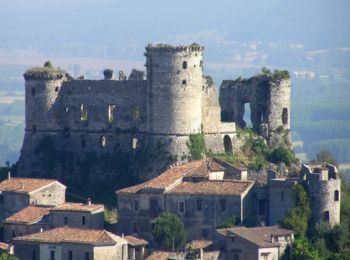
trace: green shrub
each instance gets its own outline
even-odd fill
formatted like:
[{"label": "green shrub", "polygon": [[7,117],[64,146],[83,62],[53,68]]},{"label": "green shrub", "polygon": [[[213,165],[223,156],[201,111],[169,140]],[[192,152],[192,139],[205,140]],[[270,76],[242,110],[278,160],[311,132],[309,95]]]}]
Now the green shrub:
[{"label": "green shrub", "polygon": [[53,67],[51,62],[50,61],[46,61],[44,64],[44,67],[50,69],[54,68]]},{"label": "green shrub", "polygon": [[190,153],[191,160],[197,160],[205,158],[206,152],[205,144],[204,139],[204,135],[201,133],[197,133],[199,134],[190,134],[189,138],[189,142],[186,143]]},{"label": "green shrub", "polygon": [[295,155],[294,154],[292,150],[285,146],[280,146],[276,148],[267,156],[267,158],[270,162],[277,163],[284,163],[288,166],[290,166],[292,163],[296,161]]}]

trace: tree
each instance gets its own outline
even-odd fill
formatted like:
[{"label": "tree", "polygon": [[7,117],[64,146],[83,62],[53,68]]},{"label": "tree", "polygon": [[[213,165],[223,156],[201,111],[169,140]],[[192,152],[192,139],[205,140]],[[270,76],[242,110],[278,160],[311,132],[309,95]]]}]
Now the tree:
[{"label": "tree", "polygon": [[44,67],[47,68],[52,69],[53,67],[51,62],[49,61],[47,61],[44,63]]},{"label": "tree", "polygon": [[182,247],[186,239],[186,235],[184,229],[184,223],[180,220],[178,216],[172,213],[163,213],[156,219],[154,227],[152,231],[152,234],[156,242],[163,248],[167,250],[172,250],[173,252],[178,249]]},{"label": "tree", "polygon": [[284,222],[284,226],[291,229],[295,232],[297,236],[301,237],[305,236],[307,230],[308,224],[311,214],[310,202],[307,194],[304,188],[304,187],[299,184],[297,185],[296,185],[294,189],[294,193],[295,207],[288,211],[285,217]]},{"label": "tree", "polygon": [[17,257],[4,253],[3,252],[0,256],[0,260],[19,260]]},{"label": "tree", "polygon": [[336,160],[329,150],[325,149],[321,149],[316,155],[316,160],[319,162],[326,162],[333,165],[338,166],[338,164]]},{"label": "tree", "polygon": [[275,149],[272,152],[268,157],[268,160],[274,163],[279,163],[283,162],[284,163],[288,166],[296,160],[294,154],[292,150],[291,151],[288,147],[282,146],[280,146]]}]

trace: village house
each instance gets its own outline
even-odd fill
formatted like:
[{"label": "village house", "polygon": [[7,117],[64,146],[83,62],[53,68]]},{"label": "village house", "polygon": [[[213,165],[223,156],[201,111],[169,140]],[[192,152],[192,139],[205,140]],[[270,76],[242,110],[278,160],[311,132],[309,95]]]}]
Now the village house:
[{"label": "village house", "polygon": [[279,258],[284,252],[288,244],[292,243],[294,238],[293,231],[275,226],[268,227],[253,227],[255,228],[238,227],[221,229],[217,229],[217,233],[224,238],[223,243],[218,242],[217,247],[220,247],[220,251],[225,255],[225,259],[240,260],[248,259],[255,260],[278,260]]},{"label": "village house", "polygon": [[[204,159],[177,166],[174,166],[167,170],[157,177],[146,182],[117,191],[118,205],[118,228],[120,232],[128,234],[138,234],[150,241],[152,238],[151,233],[153,224],[156,218],[163,212],[170,212],[174,213],[180,217],[184,224],[189,240],[202,238],[209,239],[213,239],[213,232],[218,225],[225,223],[230,218],[235,217],[240,221],[251,212],[250,204],[251,197],[249,192],[253,186],[253,181],[246,181],[246,169],[240,169],[216,159]],[[238,181],[236,178],[242,178]]]},{"label": "village house", "polygon": [[148,244],[148,243],[146,240],[132,236],[124,236],[123,238],[127,241],[128,245],[128,260],[144,260],[145,258],[145,249]]},{"label": "village house", "polygon": [[48,215],[49,215],[50,206],[36,206],[30,205],[4,220],[3,223],[3,237],[4,241],[8,242],[9,241],[17,236],[21,236],[34,233],[40,232],[40,230],[44,230],[49,229],[50,225],[49,219]]},{"label": "village house", "polygon": [[60,260],[71,260],[75,259],[94,260],[100,260],[113,259],[128,260],[128,254],[127,241],[121,237],[120,237],[102,229],[73,228],[71,227],[61,227],[29,235],[18,237],[13,240],[15,248],[15,255],[22,260],[37,260],[41,259]]},{"label": "village house", "polygon": [[78,203],[66,202],[56,206],[50,210],[50,220],[51,228],[54,228],[64,226],[76,227],[97,228],[104,229],[104,205],[100,204],[93,204],[89,198],[87,203]]},{"label": "village house", "polygon": [[65,194],[66,186],[65,186],[56,180],[50,179],[22,178],[14,178],[9,175],[8,178],[0,183],[0,222],[21,210],[30,205],[45,205],[54,206],[63,203],[65,200]]}]

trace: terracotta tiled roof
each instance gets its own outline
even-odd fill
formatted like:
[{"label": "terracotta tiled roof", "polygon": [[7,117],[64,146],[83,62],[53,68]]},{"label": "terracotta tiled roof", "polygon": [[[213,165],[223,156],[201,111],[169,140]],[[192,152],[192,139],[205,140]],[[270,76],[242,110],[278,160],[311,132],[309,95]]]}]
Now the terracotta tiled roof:
[{"label": "terracotta tiled roof", "polygon": [[26,178],[11,178],[5,180],[0,183],[0,190],[3,191],[8,191],[25,193],[29,193],[36,190],[55,182],[57,181],[53,179],[46,179]]},{"label": "terracotta tiled roof", "polygon": [[146,259],[147,260],[166,260],[170,257],[176,257],[177,254],[172,252],[162,251],[155,251],[151,253]]},{"label": "terracotta tiled roof", "polygon": [[251,228],[241,227],[237,227],[225,229],[218,229],[217,232],[225,236],[236,235],[241,237],[259,246],[260,247],[272,247],[279,246],[279,242],[271,242],[271,235],[282,236],[290,235],[293,234],[293,231],[275,226],[271,226],[269,227],[259,227]]},{"label": "terracotta tiled roof", "polygon": [[66,202],[61,204],[56,206],[56,207],[51,209],[51,211],[74,211],[89,212],[93,212],[104,207],[104,205],[100,204],[88,204],[78,203]]},{"label": "terracotta tiled roof", "polygon": [[158,189],[163,190],[167,187],[183,177],[195,168],[197,168],[202,165],[202,160],[198,160],[200,161],[194,161],[181,165],[172,167],[157,177],[146,182],[133,186],[119,190],[117,193],[136,193],[144,189]]},{"label": "terracotta tiled roof", "polygon": [[23,223],[25,224],[36,223],[41,220],[44,216],[49,214],[50,207],[36,206],[29,206],[9,217],[3,222],[7,223]]},{"label": "terracotta tiled roof", "polygon": [[0,251],[1,249],[0,253],[2,251],[9,251],[10,247],[10,245],[5,243],[0,242]]},{"label": "terracotta tiled roof", "polygon": [[144,246],[148,245],[148,242],[146,240],[132,236],[125,236],[124,238],[130,245],[135,247],[136,246]]},{"label": "terracotta tiled roof", "polygon": [[226,180],[218,181],[211,181],[191,182],[185,181],[179,184],[172,189],[166,192],[172,194],[195,194],[216,195],[221,195],[238,196],[241,194],[253,185],[253,182],[247,181],[242,181]]},{"label": "terracotta tiled roof", "polygon": [[68,227],[61,227],[29,235],[14,238],[15,241],[25,241],[53,243],[72,243],[91,244],[96,245],[103,244],[107,244],[126,243],[126,240],[119,237],[107,231],[99,229],[76,228]]},{"label": "terracotta tiled roof", "polygon": [[199,160],[190,162],[185,164],[173,167],[167,170],[157,177],[153,179],[143,183],[133,186],[119,190],[117,193],[128,193],[133,194],[138,192],[142,190],[153,189],[165,190],[165,189],[178,181],[181,181],[182,177],[208,177],[209,172],[223,171],[226,169],[215,159],[208,158],[208,159]]},{"label": "terracotta tiled roof", "polygon": [[186,245],[187,248],[190,247],[194,249],[203,249],[208,247],[212,245],[213,245],[213,241],[211,240],[194,240],[192,241]]}]

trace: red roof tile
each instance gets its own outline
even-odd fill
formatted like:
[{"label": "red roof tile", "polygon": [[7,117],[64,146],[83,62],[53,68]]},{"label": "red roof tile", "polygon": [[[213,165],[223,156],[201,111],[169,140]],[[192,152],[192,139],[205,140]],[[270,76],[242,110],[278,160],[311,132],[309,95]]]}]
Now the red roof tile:
[{"label": "red roof tile", "polygon": [[112,244],[121,243],[126,243],[126,240],[119,237],[107,231],[100,229],[74,228],[70,227],[58,227],[60,228],[51,229],[46,231],[14,238],[15,241],[25,241],[53,243],[71,243],[92,244],[94,245],[110,243]]},{"label": "red roof tile", "polygon": [[250,228],[242,227],[238,227],[223,229],[218,229],[217,232],[225,236],[230,236],[230,234],[234,234],[243,238],[259,246],[260,247],[272,247],[279,246],[279,243],[275,242],[272,242],[271,237],[273,235],[284,236],[293,234],[293,231],[275,226],[272,226],[268,227],[258,227]]},{"label": "red roof tile", "polygon": [[144,246],[148,245],[148,242],[146,240],[132,236],[128,235],[130,236],[125,236],[124,239],[127,240],[128,244],[130,244],[130,245],[135,247],[136,246]]},{"label": "red roof tile", "polygon": [[254,182],[248,181],[242,181],[226,180],[218,181],[213,181],[189,182],[185,181],[179,184],[167,192],[171,194],[194,194],[217,195],[221,195],[238,196],[244,192],[252,186]]},{"label": "red roof tile", "polygon": [[11,223],[35,223],[41,220],[44,216],[49,214],[50,207],[34,206],[29,206],[11,216],[7,218],[4,222]]},{"label": "red roof tile", "polygon": [[46,186],[52,183],[56,182],[56,180],[52,179],[46,179],[26,178],[11,178],[5,180],[0,183],[0,190],[3,191],[19,192],[24,193],[29,193],[36,190]]},{"label": "red roof tile", "polygon": [[93,212],[99,209],[104,208],[104,205],[100,204],[87,204],[79,203],[65,202],[51,209],[51,211],[74,211],[89,212]]}]

